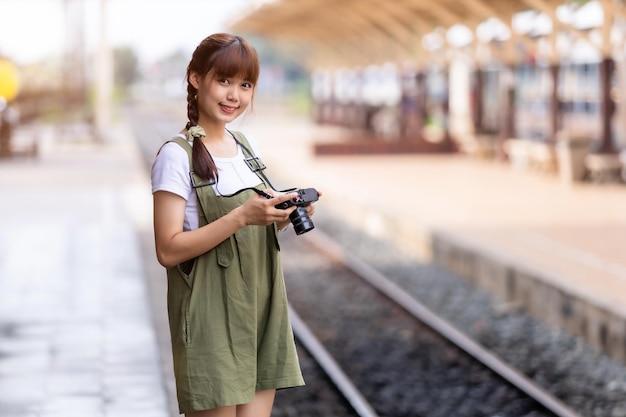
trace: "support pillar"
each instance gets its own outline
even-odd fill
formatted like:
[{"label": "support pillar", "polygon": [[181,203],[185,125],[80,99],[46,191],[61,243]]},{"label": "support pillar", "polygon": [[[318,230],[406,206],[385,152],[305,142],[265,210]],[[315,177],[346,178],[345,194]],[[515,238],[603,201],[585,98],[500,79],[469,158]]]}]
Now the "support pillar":
[{"label": "support pillar", "polygon": [[451,123],[450,122],[450,70],[448,66],[443,70],[444,74],[444,81],[445,89],[442,107],[444,130],[444,140],[448,142],[452,140],[450,132]]},{"label": "support pillar", "polygon": [[559,82],[560,64],[556,63],[552,63],[549,68],[550,74],[550,78],[552,82],[552,88],[549,100],[549,131],[547,137],[547,142],[552,143],[556,143],[558,133],[561,128],[561,113],[559,91]]},{"label": "support pillar", "polygon": [[426,82],[426,74],[422,71],[418,71],[416,75],[417,91],[417,108],[416,127],[417,131],[421,133],[425,125],[426,121],[428,117],[428,98]]},{"label": "support pillar", "polygon": [[100,0],[100,36],[96,60],[96,92],[94,117],[96,140],[103,143],[106,139],[106,132],[109,127],[111,119],[111,101],[113,86],[113,64],[112,57],[107,38],[107,0]]},{"label": "support pillar", "polygon": [[504,147],[505,141],[516,137],[515,124],[515,115],[516,111],[515,100],[515,66],[510,66],[502,69],[499,73],[499,86],[498,101],[499,105],[498,124],[498,130],[497,143],[495,149],[495,155],[498,160],[506,160],[506,155]]},{"label": "support pillar", "polygon": [[483,100],[484,73],[481,69],[477,67],[474,73],[474,82],[472,94],[473,98],[472,109],[474,128],[475,134],[478,135],[482,134],[484,132],[483,123],[483,113],[484,109]]},{"label": "support pillar", "polygon": [[612,121],[616,108],[615,102],[611,98],[612,81],[615,70],[615,61],[611,58],[605,57],[600,64],[599,70],[601,87],[600,89],[601,111],[601,130],[600,141],[597,153],[617,153],[613,141]]},{"label": "support pillar", "polygon": [[500,73],[500,78],[499,82],[500,88],[500,96],[502,101],[500,107],[499,105],[500,111],[499,135],[501,139],[507,139],[516,137],[515,124],[515,113],[516,109],[515,102],[515,67],[505,67]]}]

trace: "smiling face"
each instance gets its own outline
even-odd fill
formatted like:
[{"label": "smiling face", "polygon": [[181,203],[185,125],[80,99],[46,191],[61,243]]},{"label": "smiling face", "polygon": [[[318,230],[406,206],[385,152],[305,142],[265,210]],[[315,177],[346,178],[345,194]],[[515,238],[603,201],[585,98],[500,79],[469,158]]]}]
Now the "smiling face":
[{"label": "smiling face", "polygon": [[187,88],[188,118],[187,128],[200,123],[205,129],[211,125],[216,128],[233,121],[246,110],[252,99],[254,88],[259,76],[260,67],[257,54],[253,47],[239,36],[221,33],[212,35],[204,39],[196,49],[193,54],[187,69],[187,79],[189,84]]},{"label": "smiling face", "polygon": [[228,77],[216,75],[209,73],[205,77],[201,77],[197,74],[192,74],[190,81],[197,90],[199,125],[220,124],[227,124],[233,121],[246,110],[252,99],[254,90],[254,84],[240,75]]}]

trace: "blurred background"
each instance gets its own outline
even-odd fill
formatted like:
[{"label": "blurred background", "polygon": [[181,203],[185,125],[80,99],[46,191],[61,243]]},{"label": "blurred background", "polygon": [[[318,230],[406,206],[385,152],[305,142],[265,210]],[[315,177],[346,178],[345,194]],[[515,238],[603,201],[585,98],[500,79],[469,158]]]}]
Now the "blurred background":
[{"label": "blurred background", "polygon": [[[332,6],[306,2],[249,0],[195,1],[45,0],[16,1],[0,0],[1,95],[5,130],[37,120],[79,118],[95,129],[96,140],[101,140],[115,107],[126,100],[149,96],[178,99],[184,94],[184,70],[195,41],[215,31],[234,31],[250,37],[259,50],[263,65],[258,98],[273,98],[311,117],[316,123],[346,127],[353,139],[380,142],[378,152],[393,152],[399,143],[419,152],[460,152],[508,161],[515,166],[532,167],[580,180],[622,181],[619,154],[624,146],[624,9],[620,2],[535,0],[503,2],[473,0],[467,4],[451,1],[431,9],[419,1],[384,6],[382,12],[377,1]],[[1,154],[19,153],[18,137],[11,144],[4,138]],[[338,152],[338,146],[317,147],[317,152]],[[584,152],[573,152],[571,142],[583,143]],[[352,152],[353,146],[342,144],[342,152]]]},{"label": "blurred background", "polygon": [[[126,415],[101,412],[103,400],[124,409],[166,392],[172,398],[164,280],[148,278],[164,276],[154,257],[148,168],[161,144],[186,124],[186,67],[195,46],[208,34],[224,31],[241,34],[258,49],[262,67],[253,109],[237,122],[263,145],[264,159],[283,186],[318,186],[324,193],[321,206],[369,236],[388,239],[424,262],[433,262],[506,300],[505,310],[522,308],[554,327],[568,331],[622,364],[626,362],[626,257],[626,4],[621,0],[0,0],[0,416],[61,415],[80,404],[81,415]],[[156,399],[141,416],[177,415],[171,400]],[[100,401],[93,407],[68,394],[57,403],[47,398],[86,390]],[[164,362],[164,383],[156,360]],[[131,391],[145,382],[144,392]],[[24,275],[24,264],[35,271]]]},{"label": "blurred background", "polygon": [[148,91],[165,96],[180,95],[184,87],[184,71],[194,45],[210,33],[225,29],[225,22],[237,12],[250,5],[250,1],[155,1],[51,1],[47,0],[22,2],[3,0],[0,4],[0,55],[2,59],[1,100],[6,111],[12,112],[13,123],[23,125],[36,120],[66,122],[70,119],[79,119],[93,127],[99,141],[110,121],[112,108],[135,95],[137,91]]}]

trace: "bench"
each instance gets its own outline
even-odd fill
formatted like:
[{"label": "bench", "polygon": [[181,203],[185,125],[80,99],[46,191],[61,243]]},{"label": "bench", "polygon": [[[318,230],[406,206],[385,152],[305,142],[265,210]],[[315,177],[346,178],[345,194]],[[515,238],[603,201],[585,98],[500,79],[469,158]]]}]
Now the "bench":
[{"label": "bench", "polygon": [[590,181],[600,183],[614,183],[623,181],[623,171],[625,167],[618,154],[588,154],[585,158],[585,163]]}]

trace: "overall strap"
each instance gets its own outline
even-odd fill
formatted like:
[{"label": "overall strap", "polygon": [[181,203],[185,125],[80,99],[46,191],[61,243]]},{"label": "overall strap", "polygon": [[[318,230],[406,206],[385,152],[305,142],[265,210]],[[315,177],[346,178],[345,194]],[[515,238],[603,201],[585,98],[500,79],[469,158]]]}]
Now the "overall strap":
[{"label": "overall strap", "polygon": [[[218,219],[221,215],[219,200],[213,188],[211,183],[206,182],[198,187],[193,184],[201,184],[203,180],[194,173],[192,153],[193,149],[191,144],[181,137],[174,137],[169,141],[176,143],[184,149],[188,153],[190,171],[189,173],[192,186],[196,192],[198,206],[203,213],[207,224]],[[233,258],[234,254],[232,245],[233,235],[228,238],[216,247],[218,262],[221,266],[225,267],[229,266]],[[199,226],[204,226],[199,215]]]},{"label": "overall strap", "polygon": [[174,142],[180,145],[187,153],[188,154],[190,170],[192,170],[192,150],[193,152],[192,146],[188,141],[179,136],[174,137],[165,143],[172,142]]},{"label": "overall strap", "polygon": [[246,157],[245,160],[246,164],[259,178],[263,182],[265,186],[279,192],[291,192],[297,189],[293,188],[278,190],[274,187],[268,177],[263,172],[266,168],[265,164],[254,153],[246,137],[240,132],[227,130],[241,147]]},{"label": "overall strap", "polygon": [[204,182],[202,178],[198,176],[193,168],[193,160],[192,156],[193,152],[193,148],[191,144],[187,140],[180,137],[181,136],[176,136],[167,142],[175,142],[180,146],[187,152],[189,160],[189,166],[190,170],[189,174],[192,187],[197,190],[198,188],[214,184],[214,181]]},{"label": "overall strap", "polygon": [[244,152],[245,153],[250,157],[255,157],[257,156],[253,153],[252,148],[246,137],[241,132],[237,131],[229,131],[231,130],[227,131],[230,132],[232,136],[233,135],[237,142],[241,145]]},{"label": "overall strap", "polygon": [[[244,134],[238,131],[233,131],[227,130],[241,147],[246,157],[246,163],[251,170],[253,171],[266,187],[276,190],[269,180],[262,171],[265,169],[264,163],[255,155],[249,142],[246,138]],[[278,229],[276,224],[271,225],[273,240],[278,250],[280,251],[280,245],[277,234]],[[295,188],[289,188],[280,192],[287,192],[295,190]]]}]

